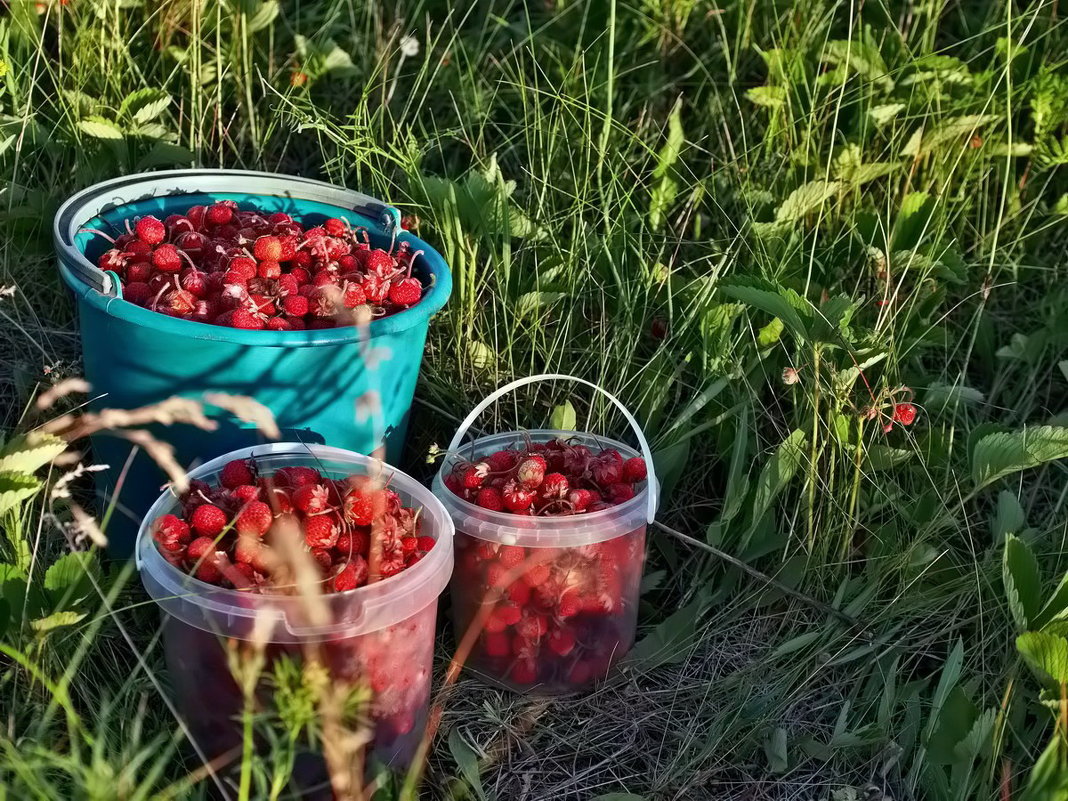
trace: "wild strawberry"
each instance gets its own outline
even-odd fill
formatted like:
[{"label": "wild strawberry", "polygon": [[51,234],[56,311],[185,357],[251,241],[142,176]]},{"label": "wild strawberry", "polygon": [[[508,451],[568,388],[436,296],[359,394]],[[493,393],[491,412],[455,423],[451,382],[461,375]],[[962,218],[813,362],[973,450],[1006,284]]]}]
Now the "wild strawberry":
[{"label": "wild strawberry", "polygon": [[372,303],[379,304],[383,302],[388,294],[390,286],[390,282],[374,273],[370,273],[364,277],[363,288],[368,300]]},{"label": "wild strawberry", "polygon": [[257,266],[257,273],[258,277],[267,280],[279,278],[282,273],[281,266],[279,262],[275,260],[260,260]]},{"label": "wild strawberry", "polygon": [[615,483],[606,488],[606,493],[609,500],[614,504],[619,504],[629,500],[635,497],[635,491],[632,485],[624,483]]},{"label": "wild strawberry", "polygon": [[488,455],[482,460],[489,464],[491,472],[502,472],[510,470],[514,467],[519,460],[520,456],[519,452],[511,449],[504,449]]},{"label": "wild strawberry", "polygon": [[519,482],[527,489],[535,489],[540,486],[545,476],[546,464],[546,460],[541,455],[529,455],[520,462],[517,468],[516,476]]},{"label": "wild strawberry", "polygon": [[407,536],[402,536],[400,541],[401,549],[406,555],[415,552],[417,549],[417,538],[409,535]]},{"label": "wild strawberry", "polygon": [[369,571],[367,562],[361,555],[355,555],[337,569],[330,586],[334,592],[342,592],[355,589],[367,582]]},{"label": "wild strawberry", "polygon": [[251,484],[246,484],[233,489],[233,495],[236,501],[242,504],[246,504],[252,501],[261,500],[261,491],[259,487]]},{"label": "wild strawberry", "polygon": [[234,558],[237,562],[248,564],[261,573],[268,574],[273,566],[273,553],[269,547],[256,537],[252,536],[242,536],[237,538],[234,548]]},{"label": "wild strawberry", "polygon": [[547,647],[559,656],[566,656],[574,649],[576,642],[574,633],[568,629],[556,629],[550,633],[546,641]]},{"label": "wild strawberry", "polygon": [[192,563],[206,558],[210,558],[216,552],[216,545],[213,539],[209,537],[198,537],[190,542],[187,549],[187,557]]},{"label": "wild strawberry", "polygon": [[274,474],[274,478],[280,485],[291,488],[295,488],[309,484],[314,484],[319,483],[323,480],[321,474],[313,468],[302,466],[292,466],[278,469]]},{"label": "wild strawberry", "polygon": [[165,311],[169,314],[177,316],[183,316],[191,314],[196,308],[196,298],[193,294],[186,291],[178,289],[166,293],[162,298],[157,308],[161,311]]},{"label": "wild strawberry", "polygon": [[339,535],[338,528],[331,515],[323,514],[305,518],[303,525],[305,541],[309,547],[330,548],[335,546]]},{"label": "wild strawberry", "polygon": [[484,462],[480,462],[477,464],[468,466],[460,470],[460,478],[463,485],[466,489],[477,489],[482,485],[489,470],[489,465]]},{"label": "wild strawberry", "polygon": [[231,326],[238,329],[251,330],[260,330],[264,328],[265,324],[262,318],[245,309],[235,309],[231,314],[230,322]]},{"label": "wild strawberry", "polygon": [[486,582],[489,587],[503,587],[509,580],[507,568],[498,563],[490,563],[487,568],[486,573]]},{"label": "wild strawberry", "polygon": [[414,278],[405,278],[392,284],[390,288],[388,297],[393,304],[400,306],[411,306],[417,304],[422,295],[422,286],[418,279]]},{"label": "wild strawberry", "polygon": [[583,610],[583,601],[577,592],[569,591],[561,597],[557,606],[557,613],[559,617],[564,618],[573,617]]},{"label": "wild strawberry", "polygon": [[621,464],[610,458],[605,458],[604,453],[598,458],[592,461],[589,468],[591,476],[596,483],[603,486],[619,483],[622,478],[622,468]]},{"label": "wild strawberry", "polygon": [[312,548],[310,552],[313,559],[318,565],[320,569],[324,574],[330,571],[333,565],[333,559],[329,551],[323,548]]},{"label": "wild strawberry", "polygon": [[508,675],[509,679],[517,684],[525,685],[534,683],[537,679],[537,672],[536,665],[533,659],[519,659],[512,665]]},{"label": "wild strawberry", "polygon": [[521,606],[525,606],[530,599],[531,591],[530,585],[523,581],[515,581],[507,588],[507,596],[513,602]]},{"label": "wild strawberry", "polygon": [[309,303],[308,298],[300,295],[289,295],[282,299],[282,307],[287,315],[298,317],[302,317],[308,313],[309,309]]},{"label": "wild strawberry", "polygon": [[478,490],[474,501],[477,506],[493,511],[502,511],[504,508],[504,503],[502,497],[501,492],[494,488],[486,487]]},{"label": "wild strawberry", "polygon": [[282,254],[282,242],[277,236],[269,235],[257,238],[254,244],[253,251],[253,255],[257,261],[279,261]]},{"label": "wild strawberry", "polygon": [[395,263],[392,257],[385,251],[381,249],[374,249],[363,252],[362,259],[364,269],[369,273],[377,276],[380,278],[386,278],[394,272],[395,268]]},{"label": "wild strawberry", "polygon": [[272,213],[267,216],[267,221],[274,225],[285,224],[289,224],[293,222],[293,218],[287,213],[278,211]]},{"label": "wild strawberry", "polygon": [[191,539],[190,525],[173,514],[166,514],[153,523],[153,536],[162,548],[172,552],[179,552]]},{"label": "wild strawberry", "polygon": [[496,607],[491,615],[501,622],[506,626],[510,626],[514,625],[520,621],[522,617],[522,613],[520,609],[516,604],[509,602],[504,602]]},{"label": "wild strawberry", "polygon": [[191,269],[186,271],[181,275],[180,284],[183,289],[199,299],[204,298],[208,293],[208,283],[206,274],[196,269]]},{"label": "wild strawberry", "polygon": [[256,261],[246,256],[239,256],[229,260],[227,269],[243,278],[246,282],[258,276],[258,265]]},{"label": "wild strawberry", "polygon": [[233,489],[239,486],[247,484],[251,484],[255,482],[255,476],[250,464],[247,460],[233,460],[225,465],[219,475],[220,484],[227,489]]},{"label": "wild strawberry", "polygon": [[541,497],[547,500],[553,500],[565,498],[570,488],[568,480],[565,476],[559,473],[550,473],[545,475],[540,488],[540,493]]},{"label": "wild strawberry", "polygon": [[624,461],[622,468],[622,481],[629,483],[635,483],[646,480],[647,476],[647,466],[645,460],[641,457],[633,457]]},{"label": "wild strawberry", "polygon": [[146,216],[141,218],[136,222],[135,227],[136,234],[139,240],[150,245],[155,245],[163,242],[166,237],[166,227],[159,219],[153,216]]},{"label": "wild strawberry", "polygon": [[309,484],[298,488],[293,492],[291,497],[294,507],[306,514],[316,514],[326,511],[330,504],[328,492],[324,486],[317,484]]},{"label": "wild strawberry", "polygon": [[239,512],[235,521],[235,529],[239,535],[262,536],[269,530],[273,521],[273,514],[269,505],[261,501],[252,501],[244,506]]},{"label": "wild strawberry", "polygon": [[511,637],[502,631],[500,632],[486,632],[484,635],[484,642],[483,649],[487,656],[495,658],[501,658],[509,656],[511,652]]},{"label": "wild strawberry", "polygon": [[191,526],[198,536],[215,537],[222,533],[228,522],[228,518],[225,512],[217,506],[210,504],[203,504],[195,508],[190,518]]},{"label": "wild strawberry", "polygon": [[137,305],[144,306],[151,298],[153,293],[146,283],[140,282],[132,282],[123,287],[123,295],[124,299]]},{"label": "wild strawberry", "polygon": [[593,501],[593,493],[589,490],[581,488],[569,490],[567,495],[567,499],[571,504],[574,511],[578,512],[585,511]]},{"label": "wild strawberry", "polygon": [[511,545],[501,545],[497,553],[498,561],[507,568],[513,568],[519,566],[526,558],[526,551],[524,547]]},{"label": "wild strawberry", "polygon": [[426,535],[417,537],[417,550],[424,553],[431,551],[437,541],[432,537]]},{"label": "wild strawberry", "polygon": [[376,510],[375,496],[369,491],[353,490],[344,497],[344,514],[346,519],[355,526],[369,526],[373,521]]},{"label": "wild strawberry", "polygon": [[367,297],[362,285],[350,281],[345,284],[343,290],[343,305],[347,308],[352,309],[365,304],[367,301]]},{"label": "wild strawberry", "polygon": [[911,425],[914,421],[916,417],[917,411],[916,407],[911,403],[900,403],[895,405],[893,415],[893,420],[900,423],[905,426]]},{"label": "wild strawberry", "polygon": [[504,486],[502,490],[502,496],[504,504],[508,511],[515,513],[519,513],[530,509],[534,501],[536,494],[534,490],[525,488],[513,480],[509,480]]},{"label": "wild strawberry", "polygon": [[207,208],[205,215],[205,221],[212,226],[221,226],[229,224],[233,218],[233,211],[231,207],[222,203],[217,203]]},{"label": "wild strawberry", "polygon": [[329,218],[323,223],[323,227],[331,236],[340,237],[344,236],[349,231],[349,227],[346,221],[338,218]]}]

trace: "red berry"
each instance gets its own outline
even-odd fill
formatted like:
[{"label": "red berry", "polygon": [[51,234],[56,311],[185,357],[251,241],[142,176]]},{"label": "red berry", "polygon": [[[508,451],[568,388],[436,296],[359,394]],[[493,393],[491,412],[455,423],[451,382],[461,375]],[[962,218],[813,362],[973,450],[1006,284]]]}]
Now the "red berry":
[{"label": "red berry", "polygon": [[180,273],[183,262],[178,250],[173,244],[161,244],[152,254],[152,262],[155,267],[162,272],[169,273]]},{"label": "red berry", "polygon": [[610,458],[604,458],[607,451],[598,458],[592,461],[590,465],[590,472],[591,476],[596,483],[603,486],[619,483],[622,478],[622,467],[620,463]]},{"label": "red berry", "polygon": [[893,416],[893,420],[900,423],[905,426],[911,425],[915,420],[917,413],[916,407],[911,403],[900,403],[895,406]]},{"label": "red berry", "polygon": [[510,480],[504,486],[502,490],[503,501],[505,506],[510,512],[517,513],[523,512],[530,509],[536,496],[535,490],[525,488],[514,481]]},{"label": "red berry", "polygon": [[329,551],[323,548],[312,548],[310,552],[312,557],[324,573],[328,572],[333,567],[333,560]]},{"label": "red berry", "polygon": [[190,528],[188,524],[173,514],[167,514],[156,520],[153,525],[154,537],[161,547],[170,552],[179,552],[191,538]]},{"label": "red berry", "polygon": [[256,260],[261,261],[271,261],[278,262],[282,254],[282,242],[277,236],[269,235],[260,237],[254,242],[253,253]]},{"label": "red berry", "polygon": [[280,278],[281,274],[281,266],[279,262],[274,260],[263,260],[258,263],[257,270],[258,277],[267,280]]},{"label": "red berry", "polygon": [[624,483],[615,483],[606,488],[606,493],[608,498],[614,504],[622,503],[635,497],[635,491],[632,485]]},{"label": "red berry", "polygon": [[245,460],[234,460],[225,465],[219,475],[219,480],[222,486],[228,489],[233,489],[239,486],[254,483],[255,477],[249,462]]},{"label": "red berry", "polygon": [[295,508],[307,514],[316,514],[326,511],[329,506],[329,495],[327,490],[324,486],[317,484],[310,484],[297,488],[292,494],[291,499]]},{"label": "red berry", "polygon": [[518,466],[516,476],[519,482],[527,489],[534,489],[540,486],[545,476],[546,465],[546,461],[541,455],[530,455],[521,461]]},{"label": "red berry", "polygon": [[364,269],[369,273],[385,278],[394,272],[395,268],[395,263],[393,258],[385,251],[381,249],[373,249],[363,252],[362,258]]},{"label": "red berry", "polygon": [[301,295],[289,295],[282,299],[282,307],[286,314],[295,317],[303,317],[309,312],[309,299]]},{"label": "red berry", "polygon": [[502,623],[506,626],[512,626],[519,622],[522,617],[522,613],[518,605],[510,602],[505,602],[494,609],[492,616]]},{"label": "red berry", "polygon": [[308,517],[304,521],[304,532],[305,542],[311,547],[328,548],[336,546],[338,535],[338,529],[331,515],[325,514]]},{"label": "red berry", "polygon": [[392,284],[389,291],[389,298],[391,302],[399,306],[411,306],[417,304],[422,295],[422,286],[418,279],[414,278],[406,278]]},{"label": "red berry", "polygon": [[647,466],[645,460],[641,457],[633,457],[624,461],[622,468],[622,481],[629,483],[635,483],[646,480],[647,476]]},{"label": "red berry", "polygon": [[235,529],[239,535],[246,535],[262,537],[270,528],[273,522],[273,513],[269,505],[261,501],[252,501],[244,506],[238,514],[235,523]]},{"label": "red berry", "polygon": [[489,587],[500,587],[504,586],[508,579],[507,575],[508,571],[504,566],[498,563],[490,563],[487,568],[486,577],[486,582]]},{"label": "red berry", "polygon": [[574,511],[579,512],[586,510],[593,501],[593,494],[590,490],[580,488],[570,490],[567,495],[567,499],[572,505]]},{"label": "red berry", "polygon": [[342,301],[344,306],[351,309],[366,304],[367,300],[366,294],[362,285],[351,281],[346,283],[343,289]]},{"label": "red berry", "polygon": [[511,650],[511,637],[503,632],[487,632],[484,636],[484,650],[487,656],[498,658],[510,656]]},{"label": "red berry", "polygon": [[475,498],[475,504],[480,507],[493,511],[502,511],[504,507],[504,503],[500,491],[494,488],[487,487],[479,490]]},{"label": "red berry", "polygon": [[510,585],[507,591],[507,595],[511,601],[521,606],[525,606],[530,599],[531,591],[530,585],[523,581],[516,581]]},{"label": "red berry", "polygon": [[366,583],[369,573],[368,564],[361,555],[355,555],[338,569],[333,578],[331,584],[334,592],[342,592],[354,589]]},{"label": "red berry", "polygon": [[243,485],[233,489],[234,499],[243,504],[260,499],[261,495],[259,487],[254,485]]},{"label": "red berry", "polygon": [[432,537],[426,535],[417,537],[417,550],[424,553],[431,551],[437,541]]},{"label": "red berry", "polygon": [[235,328],[246,330],[260,330],[264,328],[265,324],[262,318],[245,309],[235,309],[232,313],[230,325]]},{"label": "red berry", "polygon": [[560,499],[565,498],[569,490],[569,483],[566,477],[559,473],[550,473],[544,477],[540,490],[541,496],[546,499]]},{"label": "red berry", "polygon": [[135,225],[136,235],[141,241],[150,245],[155,245],[163,242],[166,236],[166,227],[159,219],[153,216],[146,216],[138,220]]},{"label": "red berry", "polygon": [[503,545],[498,549],[497,556],[499,562],[507,568],[514,568],[521,564],[526,558],[526,550],[521,546],[507,545]]},{"label": "red berry", "polygon": [[348,226],[346,221],[338,218],[329,218],[323,223],[323,227],[331,236],[338,237],[344,236],[349,231]]},{"label": "red berry", "polygon": [[278,469],[274,474],[274,478],[280,485],[295,488],[309,484],[321,483],[322,477],[318,471],[313,468],[302,466],[293,466]]},{"label": "red berry", "polygon": [[195,509],[190,519],[191,526],[198,536],[216,537],[223,531],[228,522],[228,517],[222,509],[212,504],[202,504]]},{"label": "red berry", "polygon": [[572,617],[582,611],[583,605],[582,600],[576,592],[571,591],[566,593],[561,597],[557,607],[557,614],[562,618]]},{"label": "red berry", "polygon": [[519,452],[511,449],[506,449],[496,452],[484,457],[484,461],[489,464],[491,472],[502,472],[507,471],[513,468],[519,460],[520,456]]},{"label": "red berry", "polygon": [[208,223],[214,226],[221,226],[230,223],[233,218],[233,211],[231,207],[222,203],[215,203],[206,210],[205,219]]},{"label": "red berry", "polygon": [[238,538],[234,546],[234,558],[237,562],[248,564],[258,571],[265,574],[270,572],[272,553],[270,548],[257,538],[253,536],[243,536]]},{"label": "red berry", "polygon": [[568,629],[557,629],[550,633],[547,639],[547,647],[559,656],[566,656],[574,649],[576,642],[574,633]]}]

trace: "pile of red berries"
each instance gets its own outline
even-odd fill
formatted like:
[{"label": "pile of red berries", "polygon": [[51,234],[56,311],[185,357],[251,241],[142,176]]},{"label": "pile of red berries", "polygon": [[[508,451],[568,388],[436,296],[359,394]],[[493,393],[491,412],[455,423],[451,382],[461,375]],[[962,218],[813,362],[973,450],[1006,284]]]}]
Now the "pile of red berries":
[{"label": "pile of red berries", "polygon": [[215,486],[195,479],[181,499],[181,515],[166,514],[153,521],[152,532],[161,554],[170,562],[203,581],[242,590],[254,590],[284,583],[291,571],[279,557],[271,539],[298,533],[320,569],[326,591],[341,592],[393,576],[422,559],[435,545],[434,537],[420,535],[421,521],[419,510],[405,507],[397,493],[360,474],[332,480],[308,465],[277,468],[270,476],[259,475],[254,460],[234,460],[225,465]]},{"label": "pile of red berries", "polygon": [[242,329],[299,330],[310,328],[330,328],[392,314],[419,303],[425,288],[411,272],[417,253],[403,243],[394,251],[371,247],[367,232],[337,217],[309,229],[286,213],[241,209],[234,201],[221,201],[210,206],[197,205],[161,220],[149,215],[126,223],[127,232],[114,239],[97,230],[114,245],[98,258],[97,265],[120,276],[125,300],[174,317]]},{"label": "pile of red berries", "polygon": [[567,515],[599,511],[629,500],[636,495],[635,485],[647,479],[647,465],[642,457],[625,458],[615,448],[607,448],[595,453],[590,447],[558,439],[545,443],[530,443],[524,449],[506,448],[487,455],[476,462],[458,462],[444,479],[445,486],[464,499],[488,510],[523,515]]}]

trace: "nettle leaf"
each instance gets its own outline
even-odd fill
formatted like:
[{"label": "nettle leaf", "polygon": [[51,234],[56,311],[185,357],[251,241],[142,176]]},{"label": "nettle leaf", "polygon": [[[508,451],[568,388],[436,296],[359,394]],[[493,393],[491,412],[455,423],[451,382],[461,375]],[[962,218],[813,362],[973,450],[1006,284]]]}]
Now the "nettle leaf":
[{"label": "nettle leaf", "polygon": [[1029,625],[1036,617],[1041,607],[1041,576],[1036,558],[1028,545],[1012,534],[1007,534],[1003,552],[1002,577],[1010,612],[1018,631],[1026,631]]},{"label": "nettle leaf", "polygon": [[34,496],[42,486],[40,481],[34,476],[16,472],[6,471],[0,473],[0,515],[15,508],[22,502]]},{"label": "nettle leaf", "polygon": [[575,431],[577,422],[575,409],[570,401],[565,401],[564,403],[557,406],[552,411],[549,424],[552,429],[567,431]]},{"label": "nettle leaf", "polygon": [[1068,458],[1068,428],[1056,426],[1042,426],[1011,432],[997,432],[988,434],[977,441],[972,452],[972,475],[978,489],[1008,475],[1053,461]]},{"label": "nettle leaf", "polygon": [[756,105],[771,108],[777,108],[783,106],[786,100],[786,91],[784,87],[780,86],[760,86],[749,89],[746,93],[746,97]]},{"label": "nettle leaf", "polygon": [[1057,686],[1068,682],[1068,638],[1041,631],[1030,631],[1017,636],[1016,647],[1020,654],[1039,679],[1046,684]]},{"label": "nettle leaf", "polygon": [[33,432],[14,438],[0,449],[0,473],[9,472],[31,474],[48,464],[66,450],[67,443],[55,435]]},{"label": "nettle leaf", "polygon": [[777,209],[775,219],[776,223],[795,222],[816,211],[822,207],[824,203],[838,194],[845,188],[846,184],[842,181],[834,181],[817,180],[809,182],[794,190]]},{"label": "nettle leaf", "polygon": [[115,123],[101,117],[91,117],[78,122],[78,128],[87,135],[95,138],[107,140],[122,140],[125,135],[122,129]]}]

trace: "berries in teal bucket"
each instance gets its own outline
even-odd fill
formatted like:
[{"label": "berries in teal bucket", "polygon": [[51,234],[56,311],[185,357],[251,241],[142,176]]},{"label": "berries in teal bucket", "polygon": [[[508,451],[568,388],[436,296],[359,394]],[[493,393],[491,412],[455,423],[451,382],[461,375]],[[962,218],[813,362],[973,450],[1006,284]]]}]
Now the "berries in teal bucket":
[{"label": "berries in teal bucket", "polygon": [[97,230],[115,246],[97,258],[97,266],[120,276],[125,300],[170,316],[245,330],[297,330],[334,327],[384,317],[420,303],[426,288],[411,272],[419,251],[413,253],[405,243],[396,249],[371,248],[367,232],[337,217],[308,229],[285,213],[265,214],[226,200],[207,207],[193,206],[162,221],[150,215],[126,222],[127,232],[114,239]]}]

